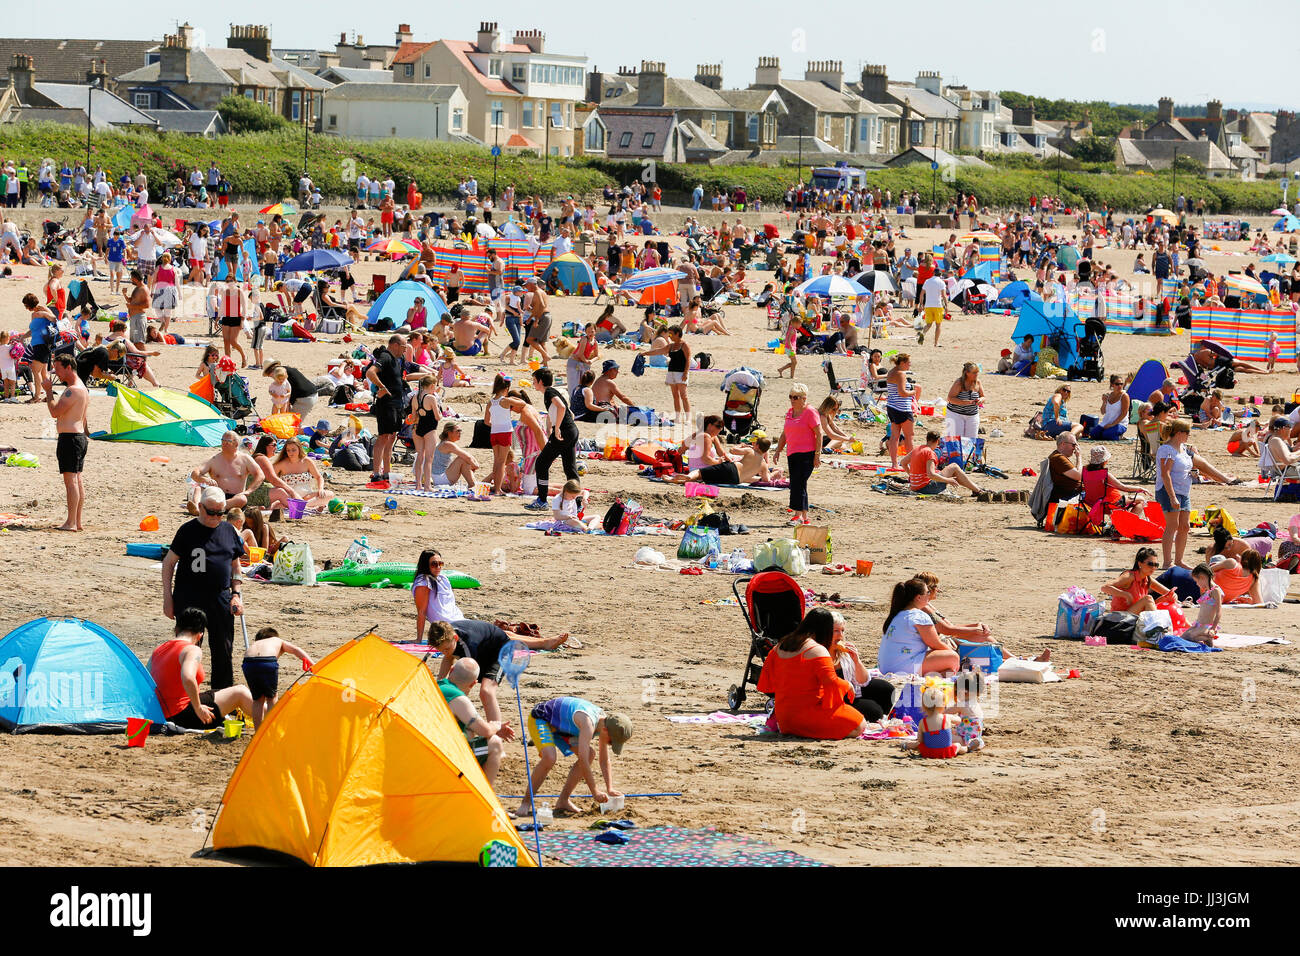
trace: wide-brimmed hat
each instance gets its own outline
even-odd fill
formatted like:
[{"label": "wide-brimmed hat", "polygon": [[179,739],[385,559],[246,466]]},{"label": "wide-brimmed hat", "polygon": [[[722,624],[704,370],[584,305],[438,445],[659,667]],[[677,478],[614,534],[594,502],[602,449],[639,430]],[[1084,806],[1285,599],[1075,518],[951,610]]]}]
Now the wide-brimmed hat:
[{"label": "wide-brimmed hat", "polygon": [[1110,460],[1111,454],[1105,445],[1094,445],[1090,451],[1090,464],[1097,466],[1104,464]]}]

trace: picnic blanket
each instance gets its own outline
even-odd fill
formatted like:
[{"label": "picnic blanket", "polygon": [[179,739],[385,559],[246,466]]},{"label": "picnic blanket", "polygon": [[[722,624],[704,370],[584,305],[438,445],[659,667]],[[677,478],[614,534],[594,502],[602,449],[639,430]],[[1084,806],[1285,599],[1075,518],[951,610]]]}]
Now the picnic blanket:
[{"label": "picnic blanket", "polygon": [[637,527],[627,535],[610,535],[601,528],[583,531],[552,520],[540,520],[525,524],[522,528],[526,530],[555,531],[561,533],[573,533],[600,536],[613,536],[620,537],[648,535],[653,536],[677,536],[679,532],[660,526],[651,526]]},{"label": "picnic blanket", "polygon": [[540,836],[542,853],[571,866],[716,867],[812,867],[826,865],[817,861],[752,838],[734,835],[710,828],[694,829],[665,826],[624,831],[628,842],[620,846],[599,842],[592,831],[545,831]]},{"label": "picnic blanket", "polygon": [[1274,637],[1255,635],[1221,634],[1216,636],[1214,643],[1217,648],[1236,649],[1267,644],[1290,645],[1291,642],[1281,637]]},{"label": "picnic blanket", "polygon": [[762,713],[733,714],[727,711],[717,711],[707,714],[665,715],[665,719],[674,723],[697,724],[736,724],[759,725],[766,723],[767,715]]},{"label": "picnic blanket", "polygon": [[[747,491],[762,491],[771,492],[788,491],[789,485],[788,479],[780,479],[777,483],[769,484],[715,484],[713,487]],[[646,479],[657,483],[678,484],[663,478],[646,476]]]}]

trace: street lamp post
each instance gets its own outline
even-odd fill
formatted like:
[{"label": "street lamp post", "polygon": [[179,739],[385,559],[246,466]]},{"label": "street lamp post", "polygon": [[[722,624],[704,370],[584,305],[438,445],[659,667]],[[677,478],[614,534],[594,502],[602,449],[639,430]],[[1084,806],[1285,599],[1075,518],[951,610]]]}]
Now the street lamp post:
[{"label": "street lamp post", "polygon": [[100,77],[95,77],[88,82],[87,100],[86,157],[86,166],[87,176],[90,172],[91,158],[91,132],[92,122],[91,118],[93,106],[93,91],[100,88],[101,82]]},{"label": "street lamp post", "polygon": [[1172,172],[1171,201],[1171,210],[1176,206],[1176,185],[1177,169],[1176,165],[1178,149],[1176,144],[1173,148],[1173,158],[1171,166]]},{"label": "street lamp post", "polygon": [[938,209],[937,204],[937,182],[938,162],[937,153],[938,155],[937,136],[936,134],[936,141],[934,147],[934,155],[932,163],[932,203],[937,213]]},{"label": "street lamp post", "polygon": [[303,174],[304,178],[308,178],[308,137],[310,124],[304,104],[303,118],[304,136],[304,153]]},{"label": "street lamp post", "polygon": [[493,118],[494,128],[493,171],[492,198],[494,205],[497,200],[497,183],[498,159],[500,151],[499,146],[500,120],[500,110],[494,110],[494,114]]},{"label": "street lamp post", "polygon": [[799,131],[798,146],[798,160],[797,183],[802,181],[802,149],[804,133],[804,128],[801,124]]}]

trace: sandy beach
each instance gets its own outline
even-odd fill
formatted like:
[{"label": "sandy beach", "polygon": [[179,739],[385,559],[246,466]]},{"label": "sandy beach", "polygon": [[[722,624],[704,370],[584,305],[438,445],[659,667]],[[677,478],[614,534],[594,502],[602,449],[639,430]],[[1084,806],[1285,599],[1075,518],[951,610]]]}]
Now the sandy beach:
[{"label": "sandy beach", "polygon": [[[1050,647],[1058,671],[1082,675],[1057,684],[1002,684],[983,753],[945,762],[912,759],[892,743],[759,737],[742,725],[669,723],[666,716],[720,711],[741,673],[749,641],[739,608],[701,603],[731,596],[731,575],[688,576],[633,566],[633,553],[644,544],[674,554],[678,537],[547,536],[522,527],[534,517],[517,497],[476,502],[405,497],[380,520],[349,521],[329,515],[276,526],[278,534],[309,543],[317,561],[341,559],[350,541],[364,533],[389,561],[414,561],[422,548],[438,547],[450,567],[478,576],[484,587],[456,594],[470,616],[537,622],[545,634],[570,630],[584,646],[535,656],[521,683],[525,709],[547,697],[570,693],[632,716],[636,733],[615,765],[615,781],[628,793],[681,791],[681,797],[630,799],[625,813],[641,825],[711,826],[760,838],[826,862],[848,864],[1275,864],[1292,863],[1300,733],[1290,717],[1300,680],[1300,619],[1295,606],[1225,611],[1224,631],[1285,637],[1293,643],[1190,656],[1052,640],[1058,594],[1075,584],[1094,592],[1131,565],[1136,545],[1038,532],[1025,505],[885,497],[861,473],[822,467],[809,485],[815,521],[832,527],[836,561],[873,560],[870,577],[805,575],[805,586],[877,602],[844,610],[849,636],[873,665],[892,585],[924,569],[943,580],[935,604],[953,621],[984,621],[1010,654],[1029,655]],[[0,444],[39,455],[40,469],[0,468],[0,510],[28,518],[0,532],[1,634],[38,616],[84,616],[114,631],[143,659],[171,632],[162,614],[159,564],[124,554],[128,541],[168,542],[184,519],[185,474],[212,452],[198,448],[93,442],[86,463],[86,534],[57,533],[65,505],[45,406],[0,405]],[[144,749],[127,749],[119,736],[22,736],[0,740],[0,865],[190,864],[246,742],[152,736]],[[1022,435],[1056,383],[991,375],[1015,324],[1015,316],[963,316],[955,309],[938,348],[896,331],[882,346],[908,352],[926,399],[944,396],[966,360],[983,364],[984,427],[1006,433],[988,441],[989,460],[1011,476],[986,487],[1028,490],[1051,445]],[[405,589],[297,588],[255,583],[245,586],[249,630],[271,624],[317,659],[368,628],[392,641],[414,638],[412,602]],[[737,305],[725,310],[733,336],[688,337],[692,350],[710,352],[715,368],[689,377],[693,412],[721,412],[720,371],[747,364],[769,376],[758,418],[774,436],[788,403],[762,309]],[[1283,527],[1298,507],[1273,503],[1255,480],[1255,463],[1226,454],[1226,432],[1195,433],[1192,444],[1217,467],[1247,479],[1241,486],[1195,485],[1192,507],[1225,506],[1243,529],[1268,520]],[[637,498],[651,518],[685,519],[696,504],[677,487],[643,481],[628,464],[585,460],[591,514],[601,515],[616,494]],[[786,535],[786,493],[724,491],[713,506],[752,531],[723,540],[725,551]],[[1104,340],[1106,371],[1125,375],[1153,356],[1167,363],[1187,356],[1189,337],[1112,334]],[[672,411],[662,369],[631,376],[631,351],[601,348],[623,366],[618,385],[640,404]],[[315,376],[347,347],[328,336],[316,344],[268,344],[266,353]],[[0,313],[9,329],[26,328],[21,294],[39,290],[45,270],[19,266],[0,286]],[[461,416],[482,417],[504,332],[489,359],[467,367],[476,384],[448,392]],[[194,380],[200,348],[169,346],[152,363],[163,386],[184,389]],[[1291,365],[1273,375],[1241,375],[1231,395],[1292,395],[1300,377]],[[326,483],[332,494],[381,510],[385,493],[365,490],[366,474],[331,468]],[[1256,261],[1241,243],[1216,241],[1205,263],[1216,274]],[[800,356],[795,380],[807,384],[813,406],[828,392],[820,356]],[[554,322],[595,320],[591,299],[555,297]],[[1071,415],[1096,414],[1105,383],[1074,383]],[[509,746],[498,792],[523,792],[523,751]],[[1102,248],[1095,257],[1131,280],[1134,252]],[[106,428],[113,400],[95,389],[89,406],[92,431]],[[207,344],[207,320],[189,319],[174,325],[191,342]],[[1111,443],[1115,474],[1127,477],[1134,445]],[[908,231],[913,251],[943,240],[949,231]],[[361,283],[378,271],[395,278],[398,265],[370,261],[356,268]],[[884,426],[849,427],[874,452]],[[265,380],[254,371],[249,377],[260,408],[269,409]],[[839,377],[857,379],[859,359],[838,357]],[[582,828],[598,816],[589,797],[587,814],[556,826]],[[318,405],[316,415],[338,425],[344,413]],[[147,514],[158,515],[158,533],[137,530]],[[621,321],[635,328],[638,310],[620,306]],[[516,703],[503,694],[503,711],[517,725]],[[121,307],[96,281],[100,305]],[[1194,530],[1188,557],[1210,539]],[[299,668],[283,663],[282,693]],[[748,273],[755,292],[770,273]],[[490,453],[473,451],[486,470]]]}]

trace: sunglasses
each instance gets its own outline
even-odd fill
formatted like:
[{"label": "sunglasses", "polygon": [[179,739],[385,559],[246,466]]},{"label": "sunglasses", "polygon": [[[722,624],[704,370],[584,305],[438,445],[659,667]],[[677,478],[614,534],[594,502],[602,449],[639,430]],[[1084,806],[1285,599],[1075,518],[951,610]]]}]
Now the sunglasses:
[{"label": "sunglasses", "polygon": [[444,566],[444,562],[437,560],[432,560],[428,563],[430,567],[440,567]]},{"label": "sunglasses", "polygon": [[1142,563],[1144,567],[1159,567],[1159,562],[1154,560],[1149,560]]},{"label": "sunglasses", "polygon": [[204,505],[203,510],[208,516],[215,517],[219,517],[225,513],[224,509],[211,509]]}]

